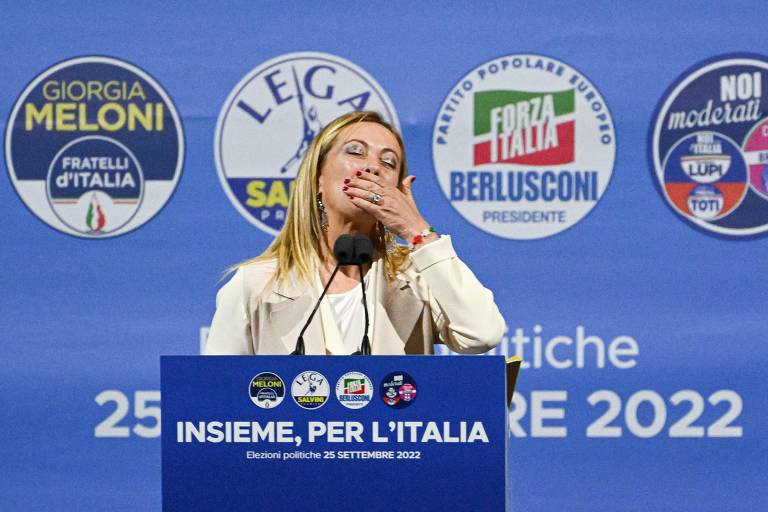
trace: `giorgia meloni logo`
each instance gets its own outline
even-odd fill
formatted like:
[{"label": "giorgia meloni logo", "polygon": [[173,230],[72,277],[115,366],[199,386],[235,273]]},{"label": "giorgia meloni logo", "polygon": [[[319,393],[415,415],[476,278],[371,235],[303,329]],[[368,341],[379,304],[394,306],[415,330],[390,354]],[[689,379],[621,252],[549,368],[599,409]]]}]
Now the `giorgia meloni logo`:
[{"label": "giorgia meloni logo", "polygon": [[313,52],[302,52],[281,55],[261,64],[247,74],[232,90],[219,115],[214,141],[215,161],[221,184],[230,200],[244,218],[267,233],[276,234],[283,225],[292,184],[300,162],[310,143],[326,124],[341,115],[353,111],[371,110],[379,112],[388,122],[397,127],[399,123],[391,101],[383,89],[366,71],[352,63],[335,55]]},{"label": "giorgia meloni logo", "polygon": [[137,66],[115,58],[100,56],[86,56],[67,60],[51,66],[32,80],[15,103],[6,127],[5,154],[9,176],[20,198],[35,215],[50,226],[64,233],[86,238],[107,238],[127,233],[143,225],[161,210],[175,190],[183,166],[184,140],[180,118],[169,96],[157,81]]},{"label": "giorgia meloni logo", "polygon": [[649,152],[654,183],[666,202],[678,216],[697,229],[711,235],[734,239],[762,236],[768,231],[768,104],[764,89],[768,83],[768,58],[751,54],[736,54],[716,57],[696,65],[682,74],[669,88],[659,102],[650,128]]},{"label": "giorgia meloni logo", "polygon": [[432,145],[434,166],[441,189],[452,205],[466,220],[482,230],[508,239],[529,240],[547,237],[561,232],[578,222],[588,214],[603,195],[612,175],[615,157],[615,138],[613,122],[608,107],[596,87],[582,74],[568,65],[553,58],[539,55],[509,55],[483,63],[461,78],[445,99],[435,122]]}]

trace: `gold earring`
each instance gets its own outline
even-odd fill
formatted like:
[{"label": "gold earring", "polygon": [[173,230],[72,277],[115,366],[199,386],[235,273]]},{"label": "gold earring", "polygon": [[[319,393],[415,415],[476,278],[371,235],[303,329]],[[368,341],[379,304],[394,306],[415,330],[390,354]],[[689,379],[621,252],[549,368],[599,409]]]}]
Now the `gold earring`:
[{"label": "gold earring", "polygon": [[320,226],[323,232],[327,232],[328,228],[328,219],[324,204],[322,201],[322,196],[319,191],[316,196],[316,200],[320,218]]}]

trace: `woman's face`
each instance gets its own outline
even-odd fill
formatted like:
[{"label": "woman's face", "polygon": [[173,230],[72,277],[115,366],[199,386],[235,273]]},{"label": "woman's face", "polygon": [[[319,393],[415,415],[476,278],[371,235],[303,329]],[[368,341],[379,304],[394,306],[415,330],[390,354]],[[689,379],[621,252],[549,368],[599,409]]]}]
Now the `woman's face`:
[{"label": "woman's face", "polygon": [[402,152],[396,137],[386,127],[374,122],[360,122],[348,126],[340,132],[335,142],[327,154],[321,167],[318,185],[324,204],[329,215],[350,219],[359,218],[360,215],[368,215],[352,203],[343,190],[344,180],[355,176],[357,171],[372,172],[397,187],[402,157]]}]

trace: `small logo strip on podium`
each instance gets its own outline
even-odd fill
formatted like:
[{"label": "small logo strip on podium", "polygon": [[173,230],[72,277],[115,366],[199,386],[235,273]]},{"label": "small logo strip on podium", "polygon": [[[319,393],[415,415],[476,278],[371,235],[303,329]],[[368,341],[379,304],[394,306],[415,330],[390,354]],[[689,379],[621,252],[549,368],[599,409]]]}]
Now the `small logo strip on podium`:
[{"label": "small logo strip on podium", "polygon": [[364,407],[372,400],[373,392],[373,387],[372,382],[368,376],[359,372],[348,372],[341,376],[337,382],[336,387],[336,396],[339,402],[345,407],[352,409],[359,409]]},{"label": "small logo strip on podium", "polygon": [[325,376],[318,372],[314,371],[304,371],[295,377],[292,383],[291,390],[291,395],[296,404],[302,408],[310,410],[317,409],[323,406],[327,401],[330,394],[330,386]]},{"label": "small logo strip on podium", "polygon": [[402,409],[407,407],[416,400],[417,392],[417,388],[415,380],[407,373],[402,371],[388,374],[382,381],[380,387],[380,395],[385,404],[396,409]]},{"label": "small logo strip on podium", "polygon": [[277,374],[269,372],[263,372],[258,374],[251,380],[249,388],[249,394],[252,402],[260,408],[269,409],[276,407],[282,402],[285,396],[285,383]]}]

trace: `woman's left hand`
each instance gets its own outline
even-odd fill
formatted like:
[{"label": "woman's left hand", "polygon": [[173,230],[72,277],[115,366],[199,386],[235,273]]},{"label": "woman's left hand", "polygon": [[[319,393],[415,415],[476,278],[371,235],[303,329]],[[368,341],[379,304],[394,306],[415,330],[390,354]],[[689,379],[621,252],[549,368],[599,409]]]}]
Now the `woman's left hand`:
[{"label": "woman's left hand", "polygon": [[403,239],[408,241],[430,226],[420,214],[416,206],[411,190],[415,176],[407,176],[402,182],[402,191],[381,177],[369,172],[358,171],[356,176],[352,176],[345,185],[346,189],[344,191],[355,205],[368,213],[392,231],[396,233]]}]

